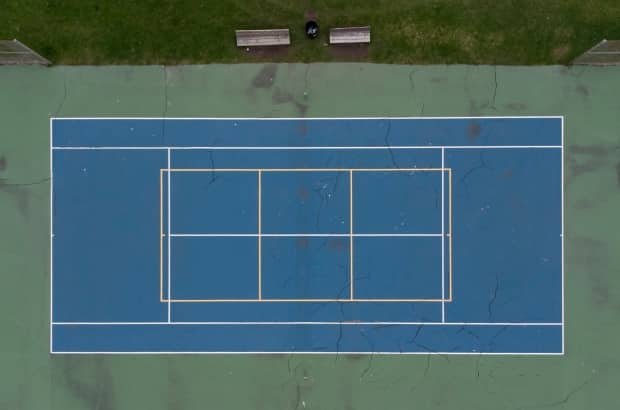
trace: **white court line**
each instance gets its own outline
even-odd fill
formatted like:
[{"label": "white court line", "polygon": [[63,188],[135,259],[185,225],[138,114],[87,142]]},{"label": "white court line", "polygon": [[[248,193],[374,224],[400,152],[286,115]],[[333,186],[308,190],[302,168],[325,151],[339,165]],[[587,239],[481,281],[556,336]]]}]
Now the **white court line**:
[{"label": "white court line", "polygon": [[358,237],[440,237],[444,236],[443,234],[421,233],[388,234],[340,234],[336,233],[332,234],[310,233],[305,234],[301,233],[268,234],[264,233],[256,234],[245,233],[239,234],[217,233],[193,234],[171,234],[172,237],[351,237],[349,236]]},{"label": "white court line", "polygon": [[[445,189],[444,185],[445,175],[445,171],[441,171],[441,232],[442,236],[441,243],[441,280],[442,296],[441,309],[442,319],[441,321],[445,323],[445,236],[444,238],[445,230]],[[441,169],[444,170],[445,168],[445,149],[442,148],[441,153]]]},{"label": "white court line", "polygon": [[49,339],[50,352],[53,352],[53,325],[52,327],[53,319],[53,243],[54,239],[53,224],[53,184],[54,180],[53,175],[53,158],[52,141],[53,137],[52,120],[50,117],[49,126],[49,145],[50,151],[49,155],[50,167],[50,254],[49,256],[50,270],[50,319]]},{"label": "white court line", "polygon": [[447,116],[443,117],[399,116],[394,117],[376,116],[348,117],[129,117],[51,117],[55,120],[151,120],[184,120],[225,121],[238,120],[243,121],[248,120],[271,121],[294,120],[303,121],[326,120],[405,120],[409,119],[424,120],[453,119],[459,120],[466,119],[560,119],[564,117],[560,115],[554,116]]},{"label": "white court line", "polygon": [[257,212],[258,232],[257,236],[258,270],[258,285],[258,299],[262,301],[262,235],[262,170],[258,170],[258,188],[257,186],[258,196],[257,200],[258,202]]},{"label": "white court line", "polygon": [[561,356],[565,353],[557,352],[536,352],[532,353],[516,352],[453,352],[431,351],[399,352],[354,351],[298,351],[292,350],[290,351],[190,351],[154,351],[150,352],[112,351],[55,351],[50,353],[57,355],[63,355],[67,354],[76,355],[90,355],[94,354],[109,355],[192,355],[200,354],[205,355],[226,355],[230,354],[239,355],[288,355],[292,354],[299,355],[383,355],[414,355],[465,356],[470,355],[483,356]]},{"label": "white court line", "polygon": [[350,300],[354,300],[354,255],[353,257],[354,248],[353,237],[354,239],[353,228],[353,170],[349,170],[349,232],[349,260],[350,264],[349,269],[349,283],[350,291],[349,296]]},{"label": "white court line", "polygon": [[[171,165],[171,151],[169,148],[167,151],[167,166],[168,170],[167,181],[167,225],[168,229],[167,232],[170,233],[171,231],[171,171],[170,173]],[[168,258],[167,262],[168,272],[168,307],[167,311],[168,317],[168,322],[171,322],[171,240],[169,237],[167,241]]]},{"label": "white court line", "polygon": [[[329,120],[348,119],[352,120],[377,119],[409,119],[432,120],[461,119],[495,119],[558,118],[562,120],[562,145],[532,146],[527,145],[517,146],[421,146],[386,147],[375,146],[363,147],[53,147],[50,136],[50,152],[54,149],[116,149],[123,150],[130,149],[145,150],[182,149],[225,150],[254,149],[259,150],[280,149],[284,150],[307,149],[327,150],[334,149],[436,149],[442,148],[457,149],[545,149],[561,148],[562,152],[562,323],[496,323],[488,325],[521,326],[546,326],[562,326],[562,353],[519,353],[501,352],[497,353],[463,352],[406,352],[402,353],[388,352],[297,352],[293,351],[279,352],[52,352],[58,354],[206,354],[274,354],[278,353],[315,354],[415,354],[478,355],[516,355],[527,356],[550,355],[560,355],[564,353],[564,213],[564,193],[563,189],[564,173],[563,167],[564,163],[563,153],[564,139],[564,116],[483,116],[473,117],[460,117],[338,117],[306,118],[176,118],[166,118],[173,120],[301,120]],[[50,123],[55,120],[145,120],[164,119],[155,117],[98,117],[69,117],[65,118],[50,118]],[[51,340],[52,321],[50,327],[50,350],[52,345]],[[417,325],[429,325],[429,322],[421,322]],[[52,289],[50,289],[50,304],[51,302]],[[387,326],[395,322],[385,322]],[[50,269],[50,283],[52,275]],[[50,316],[52,317],[50,305]],[[50,194],[50,204],[52,199]]]},{"label": "white court line", "polygon": [[565,273],[564,250],[564,189],[565,191],[564,182],[564,119],[562,116],[561,125],[561,139],[562,143],[561,156],[561,311],[562,333],[562,353],[565,353]]},{"label": "white court line", "polygon": [[421,149],[561,149],[562,145],[489,145],[467,146],[438,146],[424,145],[422,146],[320,146],[298,146],[294,147],[290,146],[70,146],[59,146],[51,147],[55,150],[169,150],[256,150],[356,150],[401,150],[410,149],[414,150]]},{"label": "white court line", "polygon": [[176,326],[181,325],[368,325],[385,326],[394,325],[417,326],[517,326],[562,326],[562,323],[556,322],[456,322],[428,322],[420,321],[398,322],[385,322],[387,321],[375,322],[341,321],[325,322],[297,321],[230,321],[226,322],[222,321],[200,321],[196,322],[182,321],[168,322],[155,321],[151,322],[53,322],[53,325],[66,326],[94,326],[141,325],[172,325]]}]

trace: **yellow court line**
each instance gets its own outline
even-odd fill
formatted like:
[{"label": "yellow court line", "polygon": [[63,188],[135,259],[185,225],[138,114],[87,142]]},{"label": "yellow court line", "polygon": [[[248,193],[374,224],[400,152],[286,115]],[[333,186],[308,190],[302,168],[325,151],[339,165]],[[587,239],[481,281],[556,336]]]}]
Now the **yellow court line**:
[{"label": "yellow court line", "polygon": [[350,191],[350,235],[350,279],[349,277],[350,283],[350,299],[354,299],[354,287],[353,278],[354,280],[353,271],[353,172],[351,169],[349,172],[350,181],[349,179]]},{"label": "yellow court line", "polygon": [[[430,172],[434,171],[439,172],[448,170],[448,168],[270,168],[193,168],[171,168],[170,172],[256,172],[260,171],[265,172],[351,172],[349,171],[358,172]],[[164,172],[169,171],[165,167]]]},{"label": "yellow court line", "polygon": [[[442,168],[308,168],[301,168],[295,169],[231,168],[227,169],[219,168],[173,169],[160,169],[160,301],[168,303],[236,303],[269,302],[290,302],[294,303],[301,302],[315,303],[334,302],[370,302],[393,303],[419,302],[442,303],[453,301],[453,291],[452,218],[452,168]],[[400,171],[413,172],[437,171],[448,172],[448,188],[449,231],[446,235],[449,239],[449,299],[422,299],[418,298],[402,299],[353,299],[353,198],[352,175],[354,171],[369,172],[396,172]],[[259,299],[164,299],[163,294],[163,240],[164,236],[163,229],[163,173],[168,171],[173,172],[258,172],[258,234],[258,261]],[[350,176],[350,293],[350,299],[262,299],[262,275],[261,206],[262,198],[261,177],[263,172],[314,172],[349,172]]]},{"label": "yellow court line", "polygon": [[262,175],[262,170],[259,170],[258,173],[258,300],[262,299],[262,240],[261,236],[262,228],[262,189],[261,185]]},{"label": "yellow court line", "polygon": [[436,299],[357,299],[359,298],[351,299],[281,299],[268,299],[262,298],[264,299],[169,299],[164,299],[163,302],[178,303],[259,303],[285,302],[296,303],[302,303],[300,302],[311,303],[345,302],[349,303],[354,302],[393,303],[415,302],[420,303],[424,302],[431,303],[438,303],[445,302],[448,300]]}]

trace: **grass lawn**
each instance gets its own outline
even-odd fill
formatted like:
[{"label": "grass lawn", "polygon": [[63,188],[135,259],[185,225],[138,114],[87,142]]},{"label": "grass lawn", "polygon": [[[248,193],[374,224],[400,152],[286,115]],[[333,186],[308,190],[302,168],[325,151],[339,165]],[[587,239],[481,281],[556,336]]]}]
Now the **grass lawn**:
[{"label": "grass lawn", "polygon": [[[57,64],[160,64],[252,62],[262,60],[299,62],[361,60],[382,63],[413,64],[565,64],[603,38],[620,39],[620,0],[292,0],[0,0],[0,39],[18,38]],[[251,28],[286,28],[291,28],[292,46],[286,51],[273,56],[248,53],[235,47],[234,29]],[[335,55],[330,47],[326,47],[328,27],[350,25],[372,25],[372,43],[366,55]],[[313,41],[304,38],[303,27],[305,10],[315,10],[322,30],[321,37]]]}]

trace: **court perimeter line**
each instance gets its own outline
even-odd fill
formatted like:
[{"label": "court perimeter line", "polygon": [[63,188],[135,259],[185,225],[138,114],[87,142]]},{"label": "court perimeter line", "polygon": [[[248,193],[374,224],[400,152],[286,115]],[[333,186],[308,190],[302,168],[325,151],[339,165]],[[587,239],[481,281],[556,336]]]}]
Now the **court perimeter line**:
[{"label": "court perimeter line", "polygon": [[565,353],[565,287],[564,248],[564,117],[561,118],[561,142],[562,146],[561,151],[561,310],[562,332],[562,353]]},{"label": "court perimeter line", "polygon": [[422,149],[522,149],[561,149],[562,145],[491,145],[469,146],[430,146],[425,146],[322,146],[299,146],[295,147],[287,146],[175,146],[82,146],[65,146],[51,147],[55,150],[169,150],[167,149],[176,150],[377,150]]},{"label": "court perimeter line", "polygon": [[343,321],[321,322],[288,321],[288,322],[267,321],[263,322],[249,321],[245,322],[241,321],[215,322],[204,321],[200,322],[181,321],[169,322],[153,321],[155,322],[53,322],[52,325],[67,326],[99,326],[134,325],[235,325],[379,325],[436,326],[537,326],[562,326],[562,323],[556,322],[499,322],[495,323],[489,322],[424,322],[420,321],[400,322],[369,322]]},{"label": "court perimeter line", "polygon": [[465,356],[469,355],[482,356],[561,356],[565,354],[561,352],[536,352],[532,353],[520,352],[454,352],[430,351],[394,352],[360,351],[298,351],[292,350],[290,351],[143,351],[139,352],[123,351],[52,351],[51,354],[58,355],[91,355],[95,354],[102,355],[204,355],[230,355],[228,354],[240,355],[302,355],[369,355],[373,356],[378,355],[384,356],[413,355],[420,355],[457,356],[461,355]]},{"label": "court perimeter line", "polygon": [[[505,117],[492,116],[488,117],[424,117],[418,119],[464,119],[468,118],[483,119],[487,118],[491,119],[510,118],[520,119],[527,118],[560,118],[562,129],[562,144],[557,146],[477,146],[429,147],[425,146],[389,147],[246,147],[53,147],[52,133],[51,129],[53,120],[104,120],[108,119],[127,120],[145,119],[150,120],[155,118],[110,117],[106,118],[50,118],[50,176],[52,181],[50,188],[50,210],[52,214],[50,220],[52,241],[51,248],[53,244],[53,182],[52,149],[135,149],[140,150],[161,149],[205,149],[209,150],[228,149],[326,149],[420,149],[428,148],[467,149],[481,149],[524,148],[528,149],[543,148],[559,148],[562,152],[561,165],[562,189],[561,193],[562,199],[561,219],[562,263],[562,323],[556,323],[481,323],[458,323],[408,322],[414,325],[462,325],[539,326],[562,326],[562,353],[547,353],[471,352],[405,352],[401,353],[389,352],[366,352],[374,354],[450,354],[457,355],[461,354],[488,355],[519,355],[528,356],[564,354],[564,225],[564,116],[523,116]],[[277,352],[264,352],[108,352],[112,354],[153,354],[164,353],[177,354],[208,353],[231,354],[242,353],[272,354]],[[62,325],[63,322],[53,323],[52,306],[52,286],[50,286],[50,353],[101,354],[107,352],[52,352],[52,325]],[[240,120],[240,118],[169,118],[179,120]],[[333,354],[337,352],[302,352],[288,351],[281,353],[318,354]],[[291,118],[300,120],[319,119],[329,120],[348,119],[346,118],[329,118]],[[380,119],[376,117],[352,117],[351,120]],[[361,322],[352,323],[346,322],[328,322],[324,324],[365,324]],[[392,118],[381,118],[386,120],[397,119],[412,119],[416,117],[396,117]],[[288,118],[254,118],[264,120],[282,120]],[[365,352],[338,352],[338,354],[359,354]],[[52,268],[50,265],[50,284],[53,284]],[[66,322],[67,326],[80,323],[80,322]],[[145,324],[158,324],[155,322],[134,322]],[[231,324],[245,324],[248,322],[231,322]],[[101,322],[92,322],[89,324],[106,324]],[[398,324],[398,322],[383,322],[387,324]],[[129,322],[120,322],[117,324],[132,324]],[[191,322],[182,322],[178,324],[191,324]],[[177,324],[175,323],[159,322],[163,324]],[[452,247],[451,233],[449,246]],[[452,257],[450,252],[450,266],[452,263]],[[449,183],[451,188],[451,169]],[[212,324],[224,324],[221,322],[215,322]],[[283,324],[283,322],[276,322],[273,324]],[[195,322],[200,323],[209,324],[209,322]],[[375,322],[369,323],[370,324],[382,324]],[[52,261],[52,255],[50,255],[50,264]],[[81,322],[87,325],[90,322]],[[450,214],[450,226],[452,222]],[[266,322],[256,322],[261,324]]]},{"label": "court perimeter line", "polygon": [[525,115],[521,116],[447,116],[443,117],[401,116],[390,117],[372,116],[350,117],[130,117],[115,117],[111,116],[93,117],[51,117],[52,120],[84,120],[88,121],[93,120],[101,121],[110,120],[193,120],[225,121],[238,120],[242,121],[247,120],[270,121],[293,120],[303,121],[324,120],[406,120],[410,119],[423,120],[452,119],[460,120],[467,119],[560,119],[564,117],[560,115],[550,115],[532,116]]},{"label": "court perimeter line", "polygon": [[50,150],[49,154],[50,168],[50,236],[50,254],[49,256],[50,264],[50,315],[49,344],[50,354],[53,350],[53,294],[53,244],[54,240],[53,223],[53,202],[54,190],[53,184],[54,180],[53,175],[53,152],[52,148],[53,144],[53,123],[50,117],[49,126],[49,144]]}]

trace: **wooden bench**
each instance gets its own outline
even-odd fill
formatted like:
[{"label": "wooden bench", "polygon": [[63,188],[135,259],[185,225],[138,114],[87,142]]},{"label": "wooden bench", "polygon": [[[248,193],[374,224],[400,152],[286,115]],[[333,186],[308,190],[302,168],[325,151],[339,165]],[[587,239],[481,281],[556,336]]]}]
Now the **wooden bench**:
[{"label": "wooden bench", "polygon": [[290,36],[289,29],[269,29],[265,30],[235,30],[237,47],[275,46],[290,45]]},{"label": "wooden bench", "polygon": [[370,26],[366,26],[362,27],[357,27],[335,28],[330,29],[330,33],[329,38],[330,44],[357,44],[370,43]]},{"label": "wooden bench", "polygon": [[16,39],[12,40],[0,40],[0,65],[11,65],[30,64],[51,65],[51,62],[40,55]]}]

